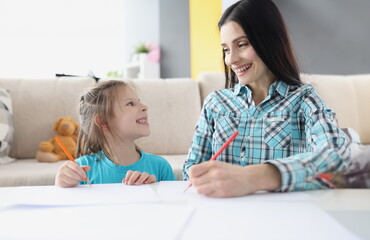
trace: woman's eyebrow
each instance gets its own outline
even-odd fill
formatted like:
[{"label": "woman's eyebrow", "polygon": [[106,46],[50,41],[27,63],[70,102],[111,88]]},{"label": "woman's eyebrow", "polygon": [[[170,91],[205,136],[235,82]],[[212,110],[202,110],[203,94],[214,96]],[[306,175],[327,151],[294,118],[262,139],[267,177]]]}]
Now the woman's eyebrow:
[{"label": "woman's eyebrow", "polygon": [[[239,37],[238,37],[231,42],[233,42],[246,38],[247,40],[247,36],[241,36]],[[226,44],[225,43],[221,43],[221,46],[226,46]]]}]

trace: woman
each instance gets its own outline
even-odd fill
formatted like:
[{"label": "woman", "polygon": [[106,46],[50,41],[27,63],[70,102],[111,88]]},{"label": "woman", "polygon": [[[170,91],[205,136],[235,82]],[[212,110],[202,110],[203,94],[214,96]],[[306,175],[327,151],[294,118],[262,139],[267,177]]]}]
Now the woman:
[{"label": "woman", "polygon": [[[187,159],[184,165],[183,172],[185,181],[190,178],[198,193],[212,197],[229,197],[246,195],[260,190],[275,191],[291,191],[317,189],[329,186],[314,177],[321,172],[341,170],[349,157],[349,141],[345,134],[336,125],[335,113],[329,108],[310,85],[303,84],[299,75],[299,70],[282,16],[274,3],[270,0],[242,0],[232,5],[225,11],[218,24],[221,36],[226,78],[226,89],[213,92],[206,98]],[[220,156],[216,161],[208,161],[211,157],[235,131],[239,131],[239,135]]]}]

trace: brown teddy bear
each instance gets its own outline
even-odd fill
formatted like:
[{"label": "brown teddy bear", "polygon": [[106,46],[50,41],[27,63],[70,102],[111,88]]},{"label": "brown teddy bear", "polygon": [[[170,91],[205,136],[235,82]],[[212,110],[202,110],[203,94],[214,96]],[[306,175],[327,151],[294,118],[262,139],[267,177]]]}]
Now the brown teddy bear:
[{"label": "brown teddy bear", "polygon": [[[79,125],[70,117],[62,117],[57,120],[53,128],[56,132],[56,137],[59,137],[73,157],[76,158],[77,142],[78,133]],[[41,162],[55,162],[61,160],[68,160],[67,156],[54,138],[53,138],[48,141],[42,142],[39,145],[39,149],[36,154],[36,159]]]}]

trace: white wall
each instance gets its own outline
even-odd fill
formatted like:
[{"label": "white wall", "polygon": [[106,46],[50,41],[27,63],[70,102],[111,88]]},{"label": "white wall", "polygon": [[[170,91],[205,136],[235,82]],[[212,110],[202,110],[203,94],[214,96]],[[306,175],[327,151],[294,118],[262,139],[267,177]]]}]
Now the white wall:
[{"label": "white wall", "polygon": [[125,2],[124,20],[125,28],[124,36],[126,40],[124,44],[124,47],[126,51],[125,58],[125,64],[130,62],[132,54],[134,53],[135,47],[141,44],[152,43],[159,44],[160,39],[159,34],[159,0],[124,0]]},{"label": "white wall", "polygon": [[230,6],[238,1],[239,0],[222,0],[222,12],[223,12]]},{"label": "white wall", "polygon": [[84,75],[91,69],[97,76],[104,76],[108,71],[122,68],[123,61],[126,54],[124,33],[124,0],[11,0],[0,0],[0,77],[52,77],[57,73]]}]

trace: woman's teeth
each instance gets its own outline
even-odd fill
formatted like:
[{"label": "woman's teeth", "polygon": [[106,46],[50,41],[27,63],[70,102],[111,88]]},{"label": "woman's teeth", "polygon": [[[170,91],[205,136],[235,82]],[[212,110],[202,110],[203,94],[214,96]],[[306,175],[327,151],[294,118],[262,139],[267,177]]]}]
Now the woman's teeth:
[{"label": "woman's teeth", "polygon": [[249,69],[252,65],[253,64],[248,64],[250,65],[246,65],[246,66],[235,70],[236,73],[240,73],[245,71]]}]

